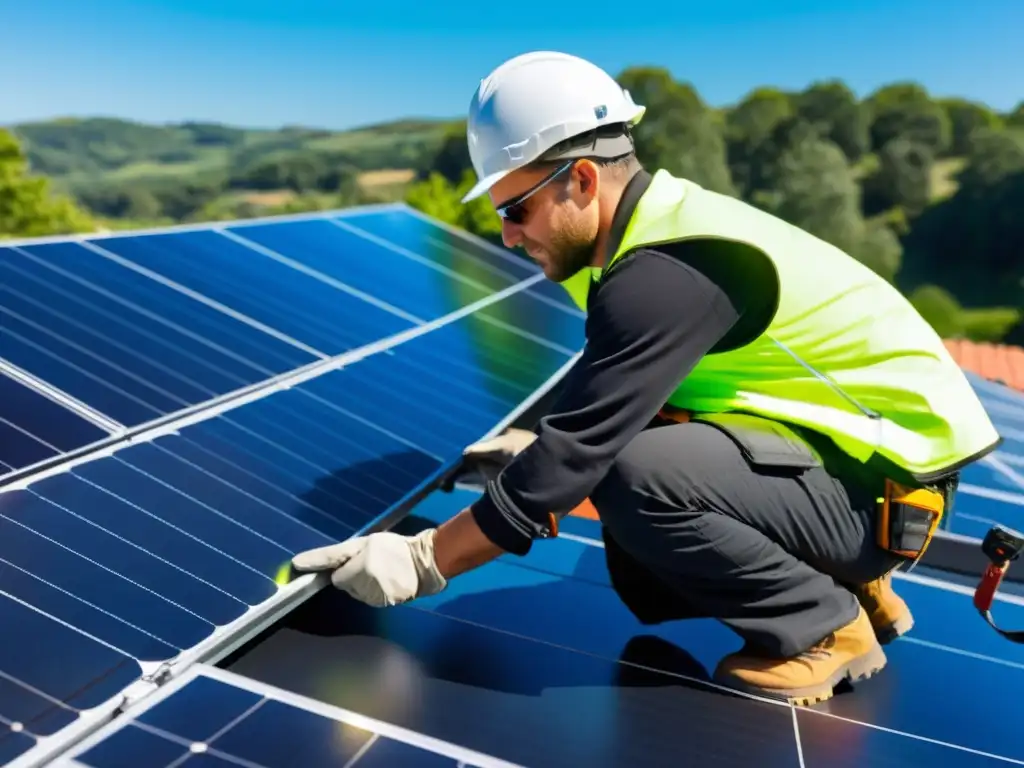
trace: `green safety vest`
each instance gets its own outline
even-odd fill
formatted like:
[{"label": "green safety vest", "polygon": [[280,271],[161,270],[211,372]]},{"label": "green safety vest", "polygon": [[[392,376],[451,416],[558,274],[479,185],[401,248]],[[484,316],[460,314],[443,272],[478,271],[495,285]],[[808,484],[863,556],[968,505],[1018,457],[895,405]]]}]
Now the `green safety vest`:
[{"label": "green safety vest", "polygon": [[[922,481],[959,467],[993,449],[1001,440],[976,394],[937,334],[894,287],[846,253],[792,225],[735,198],[713,192],[659,170],[640,199],[615,253],[607,260],[605,271],[624,255],[639,248],[684,240],[711,238],[745,244],[771,261],[778,279],[779,302],[772,320],[762,335],[736,349],[706,355],[684,379],[668,400],[669,405],[699,413],[746,412],[806,427],[831,437],[843,450],[864,462],[877,452]],[[591,280],[600,280],[602,268],[586,268],[562,283],[579,307],[585,311]]]}]

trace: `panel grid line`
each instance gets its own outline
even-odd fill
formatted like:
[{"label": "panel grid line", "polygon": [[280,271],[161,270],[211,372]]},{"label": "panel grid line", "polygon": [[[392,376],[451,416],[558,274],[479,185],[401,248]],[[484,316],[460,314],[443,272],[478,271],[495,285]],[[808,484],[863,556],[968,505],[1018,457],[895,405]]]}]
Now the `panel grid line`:
[{"label": "panel grid line", "polygon": [[223,396],[142,424],[111,439],[23,469],[0,478],[0,490],[7,488],[23,488],[38,479],[64,471],[97,457],[110,455],[115,451],[130,444],[151,440],[265,397],[275,392],[293,387],[372,355],[381,353],[450,324],[524,290],[545,277],[541,274],[484,297],[432,321],[400,332],[325,360],[317,361],[229,393]]},{"label": "panel grid line", "polygon": [[242,236],[224,227],[213,227],[211,231],[243,246],[253,252],[274,260],[343,292],[417,325],[423,324],[427,321],[374,296],[351,286],[337,279]]},{"label": "panel grid line", "polygon": [[88,241],[82,241],[78,245],[107,259],[192,299],[281,341],[321,359],[327,359],[328,355],[287,335],[282,332],[181,284],[98,245]]},{"label": "panel grid line", "polygon": [[[139,359],[168,376],[176,379],[206,393],[209,397],[213,397],[217,394],[200,383],[183,376],[177,371],[165,365],[161,362],[102,333],[96,331],[80,323],[72,317],[42,304],[31,297],[16,292],[12,292],[20,299],[54,316],[79,329],[90,336],[98,339],[114,348],[135,356]],[[23,322],[39,328],[38,324],[6,309],[0,310],[13,315]],[[43,328],[43,332],[52,335],[71,346],[81,346],[74,345],[68,340]],[[114,364],[104,358],[96,358],[115,368]],[[146,386],[151,386],[150,382],[140,379]],[[164,392],[167,397],[174,398],[171,394]],[[185,351],[179,349],[181,354],[188,355]],[[7,290],[1,285],[0,290]],[[90,356],[97,357],[87,351]],[[94,308],[90,311],[99,311]]]},{"label": "panel grid line", "polygon": [[377,245],[442,274],[448,277],[485,292],[492,291],[490,287],[441,265],[414,252],[409,249],[385,239],[343,220],[330,218],[326,221],[338,228],[349,232]]},{"label": "panel grid line", "polygon": [[[688,675],[621,659],[611,659],[599,654],[499,628],[447,613],[440,613],[411,603],[404,606],[411,610],[436,615],[460,623],[589,657],[609,661],[659,675],[666,675],[705,688],[715,690],[729,695],[778,707],[797,709],[785,701],[729,688],[713,682]],[[906,737],[959,751],[1024,766],[1024,761],[1010,757],[883,726],[838,715],[824,710],[803,707],[798,710],[800,715],[828,717],[868,728]]]},{"label": "panel grid line", "polygon": [[145,308],[134,302],[125,299],[85,278],[78,276],[39,258],[19,247],[7,246],[12,250],[29,259],[43,267],[63,276],[89,289],[122,306],[126,307],[211,349],[268,376],[275,375],[273,371],[236,353],[230,349],[188,329],[181,325]]},{"label": "panel grid line", "polygon": [[[0,241],[0,247],[29,247],[37,245],[76,243],[86,240],[99,241],[122,238],[209,231],[211,227],[211,222],[189,222],[166,226],[97,232],[76,233],[11,239]],[[379,203],[345,208],[270,215],[256,218],[215,221],[216,226],[235,228],[320,220],[332,217],[345,217],[378,211],[405,211],[407,207],[401,203]]]},{"label": "panel grid line", "polygon": [[0,356],[0,374],[3,374],[64,407],[112,435],[119,435],[127,431],[127,427],[91,408],[64,391],[45,382]]},{"label": "panel grid line", "polygon": [[[304,574],[281,587],[268,599],[250,608],[240,617],[217,629],[203,641],[181,653],[170,662],[142,662],[143,676],[115,698],[122,704],[111,709],[109,701],[104,706],[103,712],[87,723],[81,721],[39,743],[14,761],[9,768],[35,768],[67,754],[69,750],[102,733],[116,711],[142,707],[195,672],[198,664],[214,664],[261,632],[330,583],[325,574]],[[365,535],[377,530],[386,530],[407,514],[411,507],[444,482],[460,461],[456,458],[438,468],[398,500],[352,535]],[[524,399],[478,439],[486,439],[499,434],[548,393],[556,383],[576,362],[578,355],[568,360],[528,397]],[[132,655],[58,618],[50,617],[67,628],[86,636],[128,658]],[[509,296],[531,285],[543,275],[501,292]],[[430,329],[420,328],[398,335],[404,339],[425,334]],[[474,312],[471,304],[453,315],[465,316]],[[9,596],[35,612],[47,614],[17,598]],[[500,298],[488,297],[475,305],[490,303]],[[446,324],[444,317],[435,322],[438,326]],[[63,761],[59,765],[75,765],[74,761]],[[201,421],[203,416],[196,416],[194,421]]]},{"label": "panel grid line", "polygon": [[797,709],[794,705],[790,704],[790,708],[793,726],[798,763],[798,768],[805,768],[805,763],[799,725]]}]

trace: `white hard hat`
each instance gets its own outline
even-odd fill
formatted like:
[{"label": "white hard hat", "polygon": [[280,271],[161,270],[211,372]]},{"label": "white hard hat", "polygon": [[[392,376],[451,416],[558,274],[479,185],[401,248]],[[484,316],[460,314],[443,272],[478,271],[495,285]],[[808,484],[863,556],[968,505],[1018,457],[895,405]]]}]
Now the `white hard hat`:
[{"label": "white hard hat", "polygon": [[[628,92],[603,70],[588,61],[568,54],[542,51],[519,55],[502,64],[482,80],[471,102],[467,124],[467,138],[470,157],[479,182],[462,198],[464,203],[484,194],[507,174],[534,161],[567,139],[584,135],[606,126],[633,126],[642,118],[645,108],[634,103]],[[617,157],[632,150],[632,138],[620,131],[608,138],[601,137],[588,142],[584,150],[562,152],[557,157],[586,156]]]}]

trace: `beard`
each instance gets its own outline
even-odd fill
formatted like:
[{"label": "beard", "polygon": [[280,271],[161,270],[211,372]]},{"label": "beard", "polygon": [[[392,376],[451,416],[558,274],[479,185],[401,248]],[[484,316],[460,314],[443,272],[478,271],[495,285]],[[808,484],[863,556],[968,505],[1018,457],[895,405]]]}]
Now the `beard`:
[{"label": "beard", "polygon": [[542,267],[547,278],[554,282],[563,282],[591,264],[594,253],[595,239],[582,232],[569,229],[561,232],[553,236],[549,247],[544,249],[546,258],[542,261]]}]

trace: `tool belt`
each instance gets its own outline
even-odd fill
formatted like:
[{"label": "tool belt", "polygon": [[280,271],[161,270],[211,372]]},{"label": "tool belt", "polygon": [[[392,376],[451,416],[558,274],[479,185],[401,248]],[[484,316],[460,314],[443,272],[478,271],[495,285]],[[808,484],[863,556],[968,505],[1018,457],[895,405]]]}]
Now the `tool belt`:
[{"label": "tool belt", "polygon": [[912,560],[919,560],[925,553],[945,513],[946,494],[937,488],[929,487],[910,487],[886,477],[883,494],[877,501],[876,544],[889,553]]},{"label": "tool belt", "polygon": [[[909,560],[919,560],[927,549],[943,518],[950,494],[947,488],[940,486],[920,486],[907,485],[890,478],[889,474],[898,474],[893,467],[878,467],[878,473],[885,477],[882,496],[877,499],[876,544],[887,552]],[[746,414],[699,414],[666,405],[658,413],[659,419],[675,422],[701,421],[710,423],[723,429],[739,443],[745,454],[754,464],[792,467],[797,470],[820,466],[812,448],[804,443],[805,439],[798,431],[780,423]],[[759,430],[775,438],[759,445],[755,436]],[[789,449],[780,449],[778,437],[789,443]],[[763,429],[756,428],[759,422]]]}]

